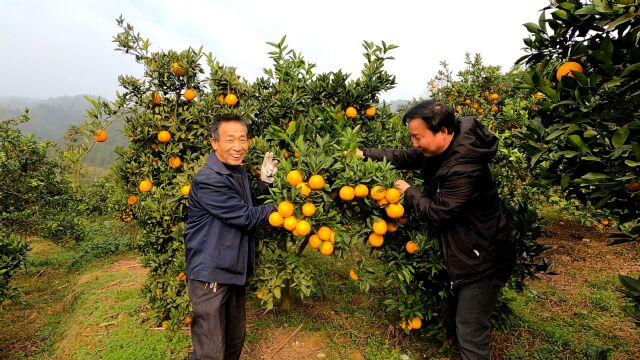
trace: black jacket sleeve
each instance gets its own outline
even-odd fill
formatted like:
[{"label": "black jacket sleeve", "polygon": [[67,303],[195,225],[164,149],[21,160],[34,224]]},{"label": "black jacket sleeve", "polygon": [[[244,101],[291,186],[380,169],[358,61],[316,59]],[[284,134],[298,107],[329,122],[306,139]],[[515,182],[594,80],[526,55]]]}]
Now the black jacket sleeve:
[{"label": "black jacket sleeve", "polygon": [[466,212],[467,207],[481,196],[480,188],[481,186],[479,179],[482,179],[486,168],[482,165],[467,166],[463,169],[455,170],[450,174],[441,179],[436,194],[432,198],[426,195],[423,195],[417,187],[410,187],[405,192],[405,198],[408,206],[421,218],[429,222],[436,228],[440,228],[449,222],[454,221]]},{"label": "black jacket sleeve", "polygon": [[403,170],[414,170],[421,169],[425,157],[416,149],[375,149],[373,150],[368,150],[363,152],[364,156],[375,161],[381,161],[385,158],[398,169]]}]

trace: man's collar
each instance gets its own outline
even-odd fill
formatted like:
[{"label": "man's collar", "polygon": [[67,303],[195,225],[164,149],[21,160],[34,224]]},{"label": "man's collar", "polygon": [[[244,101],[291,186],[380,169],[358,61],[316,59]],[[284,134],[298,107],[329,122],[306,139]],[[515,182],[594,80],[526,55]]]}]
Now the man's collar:
[{"label": "man's collar", "polygon": [[222,162],[219,159],[215,153],[215,151],[212,151],[207,158],[206,163],[207,165],[215,171],[222,174],[230,174],[231,172],[230,170],[226,168]]}]

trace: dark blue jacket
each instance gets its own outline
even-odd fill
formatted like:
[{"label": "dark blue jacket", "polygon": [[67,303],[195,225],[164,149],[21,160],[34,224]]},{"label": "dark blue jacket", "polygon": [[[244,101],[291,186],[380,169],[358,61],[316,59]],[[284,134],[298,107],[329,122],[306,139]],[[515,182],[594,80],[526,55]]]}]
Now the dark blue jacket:
[{"label": "dark blue jacket", "polygon": [[[230,170],[226,168],[213,151],[208,157],[206,162],[193,179],[188,200],[188,213],[185,229],[186,261],[187,273],[190,279],[234,285],[244,285],[255,265],[255,240],[253,232],[257,227],[266,224],[269,214],[276,210],[272,204],[255,206],[255,194],[250,188],[245,169],[239,168],[245,185],[241,190]],[[247,202],[244,201],[240,191],[244,192]]]}]

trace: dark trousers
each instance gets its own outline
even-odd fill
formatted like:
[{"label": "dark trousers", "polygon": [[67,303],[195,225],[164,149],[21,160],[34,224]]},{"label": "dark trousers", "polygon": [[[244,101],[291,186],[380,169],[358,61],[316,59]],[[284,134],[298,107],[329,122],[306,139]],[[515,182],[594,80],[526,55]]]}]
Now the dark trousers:
[{"label": "dark trousers", "polygon": [[502,279],[494,277],[488,277],[454,288],[454,294],[442,307],[445,324],[450,330],[454,329],[462,360],[490,359],[490,339],[491,317],[502,287],[506,283]]},{"label": "dark trousers", "polygon": [[235,285],[216,285],[196,280],[188,279],[188,293],[193,309],[191,328],[191,333],[194,350],[191,356],[191,360],[239,360],[243,347],[245,338],[246,314],[245,310],[246,296],[245,286]]}]

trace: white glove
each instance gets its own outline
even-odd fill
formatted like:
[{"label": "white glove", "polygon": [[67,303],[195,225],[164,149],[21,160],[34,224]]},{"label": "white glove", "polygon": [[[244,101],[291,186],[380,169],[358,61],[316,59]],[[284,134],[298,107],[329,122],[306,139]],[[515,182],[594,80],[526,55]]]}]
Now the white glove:
[{"label": "white glove", "polygon": [[273,157],[274,154],[271,152],[266,152],[264,156],[262,165],[260,173],[260,178],[264,183],[272,184],[274,180],[274,176],[275,176],[277,172],[277,168],[278,160],[274,160]]}]

